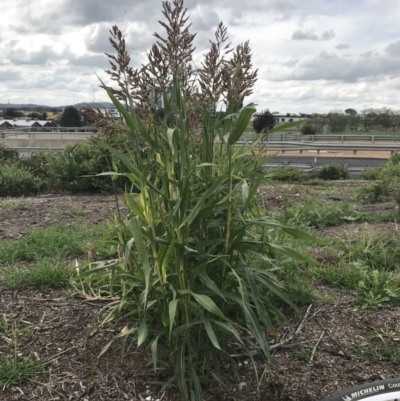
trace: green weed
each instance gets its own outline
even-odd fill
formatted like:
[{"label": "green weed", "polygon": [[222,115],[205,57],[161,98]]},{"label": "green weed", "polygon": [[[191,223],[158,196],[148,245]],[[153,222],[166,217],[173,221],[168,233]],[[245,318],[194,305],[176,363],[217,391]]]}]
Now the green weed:
[{"label": "green weed", "polygon": [[328,180],[326,180],[319,178],[313,178],[303,182],[302,181],[302,185],[309,186],[317,186],[328,187],[332,187],[337,185],[336,183]]},{"label": "green weed", "polygon": [[[0,264],[14,264],[21,261],[37,261],[44,259],[60,260],[61,259],[85,254],[87,244],[92,243],[99,239],[107,230],[107,226],[102,226],[94,228],[89,227],[83,224],[74,224],[59,223],[45,228],[39,228],[24,236],[17,239],[7,240],[0,242]],[[106,249],[99,247],[99,256],[105,255]]]},{"label": "green weed", "polygon": [[400,232],[385,232],[366,224],[335,238],[332,243],[332,245],[336,251],[338,257],[346,263],[361,262],[367,267],[374,270],[387,271],[400,271]]},{"label": "green weed", "polygon": [[0,210],[28,210],[31,208],[30,207],[26,201],[6,201],[8,202],[4,202],[0,203]]},{"label": "green weed", "polygon": [[326,266],[322,265],[312,269],[312,273],[316,279],[330,285],[341,287],[356,291],[358,295],[357,300],[360,305],[363,309],[374,307],[398,298],[398,287],[400,283],[400,275],[384,271],[373,270],[364,266],[361,262],[354,262],[349,264],[341,263],[335,266]]},{"label": "green weed", "polygon": [[362,215],[356,208],[356,207],[346,202],[325,202],[314,199],[310,197],[305,197],[298,204],[291,206],[285,208],[279,217],[282,221],[296,226],[313,227],[319,228],[323,227],[340,225],[346,222],[354,222],[360,220]]},{"label": "green weed", "polygon": [[303,346],[300,346],[295,352],[294,354],[297,359],[301,361],[309,361],[312,353],[312,350],[304,348]]},{"label": "green weed", "polygon": [[35,286],[38,287],[45,287],[49,286],[57,288],[58,287],[64,287],[73,273],[72,269],[64,263],[47,261],[40,261],[37,265],[26,267],[21,267],[17,265],[2,267],[0,267],[0,285],[8,288],[19,289]]},{"label": "green weed", "polygon": [[18,357],[0,356],[0,385],[4,390],[14,385],[19,385],[24,383],[28,381],[43,372],[43,365],[41,361],[35,358],[31,357]]},{"label": "green weed", "polygon": [[374,360],[372,361],[391,363],[396,364],[400,364],[400,353],[399,344],[400,338],[398,333],[390,332],[385,328],[379,327],[377,328],[372,328],[372,332],[367,341],[359,346],[355,348],[355,353],[359,355]]}]

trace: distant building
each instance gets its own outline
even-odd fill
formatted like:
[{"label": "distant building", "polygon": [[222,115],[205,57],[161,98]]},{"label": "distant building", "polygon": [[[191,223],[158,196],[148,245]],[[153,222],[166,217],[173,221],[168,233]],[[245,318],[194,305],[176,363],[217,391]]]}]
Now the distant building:
[{"label": "distant building", "polygon": [[99,109],[102,114],[105,115],[109,115],[112,119],[116,120],[121,118],[121,116],[118,110],[114,108],[115,109],[108,108],[110,109]]},{"label": "distant building", "polygon": [[26,119],[8,119],[6,120],[0,120],[0,129],[24,128],[32,128],[53,127],[57,127],[57,125],[51,121],[46,120]]},{"label": "distant building", "polygon": [[276,120],[277,123],[286,123],[300,121],[305,119],[309,117],[307,116],[300,116],[296,114],[292,114],[288,113],[286,114],[274,114],[274,116]]}]

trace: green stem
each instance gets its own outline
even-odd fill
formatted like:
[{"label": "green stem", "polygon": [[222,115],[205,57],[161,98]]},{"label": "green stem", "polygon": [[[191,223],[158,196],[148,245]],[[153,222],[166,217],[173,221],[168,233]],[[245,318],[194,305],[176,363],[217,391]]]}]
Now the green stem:
[{"label": "green stem", "polygon": [[[229,194],[227,218],[226,232],[225,245],[225,252],[226,256],[228,254],[229,242],[230,235],[231,221],[232,198],[233,179],[232,178],[232,145],[228,145],[228,158],[229,168],[228,166],[229,172]],[[223,271],[223,279],[225,279],[226,271],[226,266],[224,266]]]}]

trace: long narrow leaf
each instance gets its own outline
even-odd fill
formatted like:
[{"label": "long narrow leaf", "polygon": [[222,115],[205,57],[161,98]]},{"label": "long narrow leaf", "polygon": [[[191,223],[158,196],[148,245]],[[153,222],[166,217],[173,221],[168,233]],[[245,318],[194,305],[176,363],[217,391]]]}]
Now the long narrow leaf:
[{"label": "long narrow leaf", "polygon": [[142,264],[143,271],[145,282],[145,292],[143,301],[146,306],[147,303],[147,296],[149,291],[150,285],[151,265],[150,267],[149,257],[146,248],[144,240],[142,236],[141,229],[138,216],[131,218],[130,223],[132,234],[134,238],[138,254]]},{"label": "long narrow leaf", "polygon": [[246,106],[241,112],[238,119],[233,128],[230,134],[228,139],[228,143],[229,145],[233,145],[240,137],[243,133],[247,127],[253,114],[254,114],[256,110],[253,104]]}]

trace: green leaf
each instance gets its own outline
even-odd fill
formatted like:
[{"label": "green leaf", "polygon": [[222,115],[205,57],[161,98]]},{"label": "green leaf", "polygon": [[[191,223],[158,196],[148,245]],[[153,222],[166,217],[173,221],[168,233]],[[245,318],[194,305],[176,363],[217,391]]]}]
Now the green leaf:
[{"label": "green leaf", "polygon": [[249,195],[249,186],[246,180],[243,180],[242,187],[242,199],[243,205],[246,205],[246,202]]},{"label": "green leaf", "polygon": [[287,256],[294,260],[300,261],[314,265],[318,263],[312,258],[312,257],[304,255],[290,247],[271,243],[270,242],[269,246],[274,249]]},{"label": "green leaf", "polygon": [[195,393],[194,396],[194,400],[197,401],[203,401],[203,397],[202,390],[199,378],[194,368],[192,367],[190,370],[190,374],[191,380],[193,384]]},{"label": "green leaf", "polygon": [[[118,100],[112,93],[108,87],[104,85],[104,83],[100,80],[103,86],[114,105],[124,118],[127,124],[131,131],[136,131],[140,126],[141,133],[152,147],[157,150],[160,148],[156,141],[147,133],[147,129],[144,124],[142,120],[135,114],[135,119],[132,115]],[[132,109],[132,113],[134,113],[134,109]]]},{"label": "green leaf", "polygon": [[137,202],[133,199],[133,197],[131,193],[126,192],[125,195],[125,199],[127,203],[127,204],[133,211],[136,215],[137,215],[144,221],[146,220],[143,207]]},{"label": "green leaf", "polygon": [[145,285],[144,304],[147,305],[147,297],[150,287],[150,280],[151,268],[148,255],[143,237],[142,236],[141,228],[138,216],[131,218],[130,223],[131,231],[135,241],[135,243],[139,257],[142,263],[142,267],[145,280]]},{"label": "green leaf", "polygon": [[259,345],[263,351],[265,356],[269,358],[269,346],[266,340],[265,335],[261,327],[257,318],[251,308],[245,304],[242,304],[243,311],[245,315],[247,324],[249,329],[256,339]]},{"label": "green leaf", "polygon": [[187,389],[185,373],[186,367],[186,355],[185,357],[186,342],[184,341],[178,345],[177,354],[175,360],[175,372],[179,389],[182,397],[184,401],[188,401],[188,393]]},{"label": "green leaf", "polygon": [[159,336],[159,334],[151,344],[152,361],[153,363],[154,372],[156,372],[157,368],[157,361],[158,359],[157,348]]},{"label": "green leaf", "polygon": [[246,106],[241,112],[238,119],[233,128],[229,136],[228,140],[228,144],[231,145],[235,144],[240,137],[246,129],[248,125],[253,114],[255,113],[256,109],[255,109],[254,105],[250,104],[251,105]]},{"label": "green leaf", "polygon": [[173,299],[175,300],[170,301],[169,306],[169,335],[171,334],[173,326],[175,321],[175,317],[176,313],[177,305],[179,301],[178,299]]},{"label": "green leaf", "polygon": [[203,315],[202,320],[209,338],[214,347],[220,350],[221,350],[221,348],[218,342],[217,338],[213,329],[208,319],[204,316]]},{"label": "green leaf", "polygon": [[174,238],[170,244],[169,243],[168,249],[163,259],[162,264],[161,271],[163,279],[164,284],[165,283],[167,279],[167,268],[169,263],[172,258],[175,247],[175,242]]},{"label": "green leaf", "polygon": [[168,141],[171,151],[172,155],[174,155],[175,151],[173,140],[174,133],[176,132],[176,129],[168,128],[167,133],[167,137]]},{"label": "green leaf", "polygon": [[226,301],[226,299],[214,281],[204,272],[203,272],[198,275],[201,282],[214,292],[214,293],[218,295]]},{"label": "green leaf", "polygon": [[188,216],[187,216],[181,224],[179,228],[180,229],[186,225],[187,224],[191,224],[194,219],[200,211],[203,205],[204,201],[220,188],[220,186],[225,179],[225,178],[226,177],[222,176],[220,177],[214,181],[213,185],[209,188],[207,190],[199,200]]},{"label": "green leaf", "polygon": [[138,347],[142,344],[143,344],[146,339],[148,335],[147,319],[146,316],[144,316],[141,321],[138,331]]},{"label": "green leaf", "polygon": [[202,307],[208,311],[220,317],[225,320],[228,320],[222,312],[211,298],[206,295],[193,293],[194,292],[188,291]]}]

